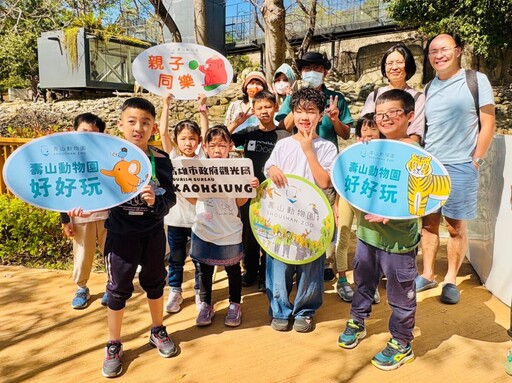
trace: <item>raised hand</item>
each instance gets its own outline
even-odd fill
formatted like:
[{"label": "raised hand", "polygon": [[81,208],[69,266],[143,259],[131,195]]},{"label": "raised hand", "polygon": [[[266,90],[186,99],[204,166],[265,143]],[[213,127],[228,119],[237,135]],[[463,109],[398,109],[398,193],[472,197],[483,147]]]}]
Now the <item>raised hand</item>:
[{"label": "raised hand", "polygon": [[338,98],[337,94],[334,98],[331,94],[330,99],[329,107],[326,109],[326,113],[328,117],[331,121],[338,119],[340,113],[338,107]]}]

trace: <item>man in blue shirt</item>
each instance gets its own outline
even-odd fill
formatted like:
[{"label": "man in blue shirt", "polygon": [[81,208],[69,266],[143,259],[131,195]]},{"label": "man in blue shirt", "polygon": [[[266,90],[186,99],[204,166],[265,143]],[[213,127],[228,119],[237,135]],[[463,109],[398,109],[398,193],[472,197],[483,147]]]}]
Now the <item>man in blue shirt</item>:
[{"label": "man in blue shirt", "polygon": [[467,227],[466,222],[476,217],[478,185],[478,171],[491,144],[495,130],[495,112],[493,91],[488,79],[484,74],[477,72],[478,96],[478,111],[468,84],[465,70],[459,65],[462,49],[459,38],[446,34],[440,34],[431,41],[428,47],[429,60],[436,73],[426,95],[425,115],[426,119],[425,149],[442,162],[451,177],[451,194],[445,205],[437,212],[423,217],[423,222],[421,246],[423,255],[423,273],[416,278],[416,291],[422,291],[437,286],[434,271],[435,258],[439,245],[439,226],[443,215],[449,235],[447,247],[448,269],[444,281],[441,297],[442,303],[457,304],[461,296],[456,285],[456,277],[468,248]]}]

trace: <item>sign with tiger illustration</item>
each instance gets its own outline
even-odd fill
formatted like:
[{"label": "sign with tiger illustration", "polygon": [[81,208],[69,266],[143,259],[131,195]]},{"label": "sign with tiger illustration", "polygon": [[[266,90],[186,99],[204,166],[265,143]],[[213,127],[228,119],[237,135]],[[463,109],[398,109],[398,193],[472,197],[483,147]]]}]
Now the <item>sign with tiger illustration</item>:
[{"label": "sign with tiger illustration", "polygon": [[370,142],[351,145],[339,154],[331,171],[331,176],[334,186],[340,195],[359,210],[391,219],[407,219],[424,216],[437,211],[446,201],[450,193],[451,183],[447,170],[437,159],[420,147],[394,140],[373,140]]}]

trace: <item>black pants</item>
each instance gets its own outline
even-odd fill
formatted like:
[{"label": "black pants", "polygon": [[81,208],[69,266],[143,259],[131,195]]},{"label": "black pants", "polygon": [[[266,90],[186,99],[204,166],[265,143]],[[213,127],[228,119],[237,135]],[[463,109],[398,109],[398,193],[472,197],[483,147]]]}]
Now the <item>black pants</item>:
[{"label": "black pants", "polygon": [[260,246],[255,237],[251,229],[249,218],[249,212],[250,200],[240,208],[240,213],[243,226],[243,233],[242,238],[244,249],[244,267],[249,278],[256,279],[258,273],[262,279],[265,275],[265,266],[266,254],[262,252]]},{"label": "black pants", "polygon": [[[199,273],[200,295],[201,302],[205,302],[211,306],[212,290],[214,266],[203,263],[199,263]],[[240,303],[241,299],[242,281],[240,263],[230,266],[224,266],[225,269],[228,276],[229,292],[229,301],[235,303]]]}]

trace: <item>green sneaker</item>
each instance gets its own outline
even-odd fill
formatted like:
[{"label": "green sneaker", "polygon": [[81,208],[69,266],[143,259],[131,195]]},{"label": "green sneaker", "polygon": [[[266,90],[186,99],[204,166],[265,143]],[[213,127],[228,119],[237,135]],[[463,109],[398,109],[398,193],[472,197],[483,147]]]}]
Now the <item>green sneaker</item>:
[{"label": "green sneaker", "polygon": [[347,323],[344,331],[339,337],[338,341],[338,345],[343,348],[351,349],[356,347],[360,339],[363,339],[366,335],[365,326],[354,319],[350,319]]},{"label": "green sneaker", "polygon": [[512,375],[512,349],[511,349],[508,351],[507,360],[505,364],[505,368],[506,372],[508,375]]},{"label": "green sneaker", "polygon": [[401,345],[398,341],[392,338],[388,342],[386,348],[380,352],[372,359],[371,363],[379,369],[387,371],[392,370],[399,368],[403,364],[412,362],[415,358],[412,348],[410,343],[405,347]]}]

